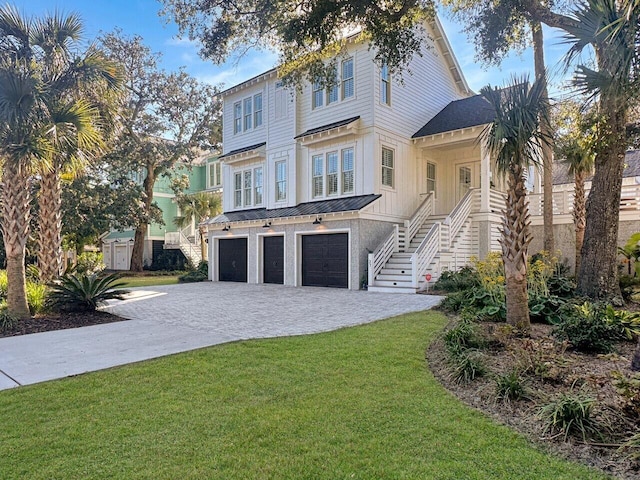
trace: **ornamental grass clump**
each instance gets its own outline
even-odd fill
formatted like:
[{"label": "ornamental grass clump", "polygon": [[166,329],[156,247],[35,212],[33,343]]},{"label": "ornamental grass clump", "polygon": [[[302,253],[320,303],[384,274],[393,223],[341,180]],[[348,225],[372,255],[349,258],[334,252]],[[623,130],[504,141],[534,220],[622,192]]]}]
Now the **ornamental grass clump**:
[{"label": "ornamental grass clump", "polygon": [[546,423],[546,431],[559,434],[564,436],[565,442],[569,435],[579,435],[585,442],[587,437],[599,434],[598,425],[592,417],[593,406],[595,402],[594,399],[581,392],[575,393],[562,393],[550,402],[542,407],[539,412],[539,416]]},{"label": "ornamental grass clump", "polygon": [[504,402],[515,401],[521,400],[527,398],[527,390],[525,384],[525,380],[518,370],[513,370],[504,374],[497,375],[495,379],[496,383],[496,397]]},{"label": "ornamental grass clump", "polygon": [[117,273],[108,275],[84,274],[73,272],[67,272],[58,281],[51,284],[51,289],[47,299],[47,305],[56,310],[63,311],[94,311],[102,304],[108,300],[115,299],[123,299],[128,290],[120,289],[125,284],[119,281],[122,275]]}]

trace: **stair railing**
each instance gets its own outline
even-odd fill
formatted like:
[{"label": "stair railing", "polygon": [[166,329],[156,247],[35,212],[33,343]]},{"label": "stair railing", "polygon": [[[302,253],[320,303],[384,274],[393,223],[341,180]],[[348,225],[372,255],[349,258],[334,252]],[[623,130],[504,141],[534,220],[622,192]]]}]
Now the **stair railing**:
[{"label": "stair railing", "polygon": [[444,221],[445,224],[449,225],[449,232],[447,244],[444,248],[449,248],[451,244],[462,227],[467,220],[472,210],[473,201],[477,191],[477,189],[470,189],[464,196],[454,209]]},{"label": "stair railing", "polygon": [[431,191],[423,201],[414,214],[409,220],[405,220],[404,227],[405,225],[405,245],[408,247],[428,217],[433,214],[433,199],[434,195]]},{"label": "stair railing", "polygon": [[437,221],[431,228],[416,250],[411,257],[412,271],[412,288],[420,289],[421,283],[425,282],[424,276],[427,272],[428,267],[436,256],[440,249],[441,242],[442,224]]},{"label": "stair railing", "polygon": [[391,257],[393,253],[398,251],[399,226],[396,224],[388,237],[378,246],[374,252],[368,254],[368,285],[373,285],[375,278],[384,267]]}]

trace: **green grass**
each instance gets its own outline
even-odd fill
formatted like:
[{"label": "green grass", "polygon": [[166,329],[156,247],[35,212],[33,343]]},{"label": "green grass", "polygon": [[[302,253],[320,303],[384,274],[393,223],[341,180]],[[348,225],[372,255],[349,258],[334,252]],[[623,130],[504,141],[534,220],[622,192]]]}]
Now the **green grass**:
[{"label": "green grass", "polygon": [[440,386],[429,372],[424,360],[426,346],[447,321],[441,314],[431,312],[403,316],[363,326],[318,335],[234,343],[53,382],[0,392],[0,477],[38,479],[320,479],[599,479],[599,473],[540,452],[517,434],[459,403]]},{"label": "green grass", "polygon": [[126,282],[123,288],[153,286],[168,285],[177,284],[179,275],[167,275],[165,276],[128,276],[122,277],[120,281]]}]

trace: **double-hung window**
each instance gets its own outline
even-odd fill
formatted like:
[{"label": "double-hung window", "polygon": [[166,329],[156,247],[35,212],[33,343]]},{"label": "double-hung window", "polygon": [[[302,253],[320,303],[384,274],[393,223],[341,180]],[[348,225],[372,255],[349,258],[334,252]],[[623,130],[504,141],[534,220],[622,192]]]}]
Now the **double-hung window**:
[{"label": "double-hung window", "polygon": [[313,89],[312,106],[314,109],[323,106],[324,100],[324,92],[323,87],[321,82],[317,81],[313,83]]},{"label": "double-hung window", "polygon": [[324,196],[324,155],[314,155],[312,158],[312,190],[313,197],[320,197]]},{"label": "double-hung window", "polygon": [[390,149],[383,147],[382,150],[382,185],[390,187],[394,187],[394,151]]},{"label": "double-hung window", "polygon": [[390,74],[389,69],[386,63],[381,66],[380,83],[380,102],[387,105],[391,105],[391,89]]},{"label": "double-hung window", "polygon": [[314,198],[347,194],[354,192],[354,149],[350,147],[337,151],[328,152],[324,154],[314,155],[312,158],[312,195]]},{"label": "double-hung window", "polygon": [[221,163],[218,161],[209,164],[208,167],[209,169],[208,188],[211,188],[220,186],[222,182],[221,175]]},{"label": "double-hung window", "polygon": [[432,192],[436,193],[436,165],[432,163],[428,162],[427,165],[426,179],[427,187],[427,193]]},{"label": "double-hung window", "polygon": [[342,159],[342,194],[350,193],[354,193],[354,152],[353,148],[342,149],[341,155]]},{"label": "double-hung window", "polygon": [[253,99],[254,121],[254,128],[261,126],[263,122],[263,118],[262,116],[263,112],[262,99],[262,94],[261,93],[254,95]]},{"label": "double-hung window", "polygon": [[247,170],[243,172],[243,185],[244,197],[243,201],[245,206],[252,205],[252,170]]},{"label": "double-hung window", "polygon": [[238,208],[242,207],[242,172],[238,172],[234,174],[234,208]]},{"label": "double-hung window", "polygon": [[242,132],[242,103],[237,101],[234,105],[234,134],[236,134]]},{"label": "double-hung window", "polygon": [[353,58],[348,58],[350,59],[343,60],[342,63],[341,73],[342,97],[343,100],[354,96],[354,65]]},{"label": "double-hung window", "polygon": [[327,93],[327,105],[338,102],[339,98],[339,91],[338,74],[337,69],[335,70],[332,85],[328,88]]},{"label": "double-hung window", "polygon": [[263,202],[263,181],[262,168],[256,168],[254,171],[254,205],[261,205]]},{"label": "double-hung window", "polygon": [[275,188],[276,197],[276,201],[281,201],[286,200],[286,161],[279,161],[275,163],[275,182],[276,190]]},{"label": "double-hung window", "polygon": [[252,127],[252,99],[251,97],[244,99],[244,130],[246,131],[251,129]]}]

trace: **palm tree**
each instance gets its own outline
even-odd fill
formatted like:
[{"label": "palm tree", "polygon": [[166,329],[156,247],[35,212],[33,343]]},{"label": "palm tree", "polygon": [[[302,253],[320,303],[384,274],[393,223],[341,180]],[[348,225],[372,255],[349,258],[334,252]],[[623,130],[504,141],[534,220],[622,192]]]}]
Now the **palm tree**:
[{"label": "palm tree", "polygon": [[220,194],[216,193],[198,192],[193,194],[183,196],[177,201],[183,215],[175,217],[174,222],[179,228],[185,228],[194,221],[198,224],[199,230],[201,250],[201,258],[206,261],[207,255],[207,250],[205,240],[206,228],[201,224],[206,220],[221,213],[222,207]]},{"label": "palm tree", "polygon": [[545,113],[544,83],[537,79],[530,87],[528,80],[524,79],[514,79],[511,85],[503,89],[484,87],[480,92],[494,108],[496,112],[496,118],[483,132],[481,139],[495,158],[498,173],[507,176],[508,186],[501,235],[502,256],[505,270],[507,322],[519,330],[527,332],[530,327],[527,288],[527,250],[532,237],[528,227],[530,223],[525,182],[525,173],[530,165],[536,164],[540,154],[540,149],[544,139],[539,128],[540,120]]},{"label": "palm tree", "polygon": [[581,270],[578,279],[578,291],[593,298],[620,298],[617,267],[617,240],[619,221],[619,208],[625,153],[627,147],[626,126],[630,107],[640,88],[640,73],[638,69],[640,62],[640,11],[637,0],[588,0],[574,10],[575,23],[565,27],[567,38],[571,45],[567,60],[575,59],[589,45],[595,50],[596,70],[583,65],[578,67],[574,82],[581,91],[595,100],[599,122],[597,126],[599,137],[594,149],[595,155],[595,172],[586,206],[586,219],[585,240],[581,256]]},{"label": "palm tree", "polygon": [[[93,123],[96,111],[77,97],[80,79],[97,74],[93,53],[81,59],[72,59],[70,53],[82,30],[79,18],[74,15],[63,17],[51,15],[39,20],[23,18],[14,7],[0,7],[0,160],[3,164],[2,181],[2,231],[7,253],[7,273],[9,277],[8,306],[11,313],[19,318],[29,316],[25,295],[24,260],[29,220],[30,184],[34,179],[33,173],[39,171],[44,179],[52,172],[60,171],[55,164],[62,158],[77,158],[80,152],[100,138]],[[44,217],[54,217],[53,225],[60,212],[54,208],[45,207]],[[108,81],[115,80],[115,70],[111,68],[99,74]],[[45,197],[50,183],[44,180]]]}]

